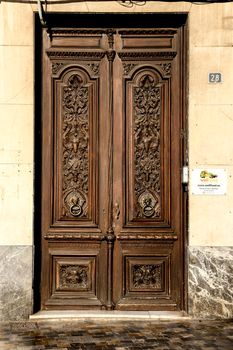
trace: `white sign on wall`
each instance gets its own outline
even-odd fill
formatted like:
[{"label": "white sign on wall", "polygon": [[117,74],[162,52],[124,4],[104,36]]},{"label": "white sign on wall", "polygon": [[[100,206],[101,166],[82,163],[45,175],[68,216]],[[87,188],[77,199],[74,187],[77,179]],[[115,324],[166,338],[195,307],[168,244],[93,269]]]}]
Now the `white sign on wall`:
[{"label": "white sign on wall", "polygon": [[200,168],[196,169],[192,170],[191,180],[191,184],[192,194],[199,195],[225,195],[227,191],[227,174],[226,169],[217,169]]}]

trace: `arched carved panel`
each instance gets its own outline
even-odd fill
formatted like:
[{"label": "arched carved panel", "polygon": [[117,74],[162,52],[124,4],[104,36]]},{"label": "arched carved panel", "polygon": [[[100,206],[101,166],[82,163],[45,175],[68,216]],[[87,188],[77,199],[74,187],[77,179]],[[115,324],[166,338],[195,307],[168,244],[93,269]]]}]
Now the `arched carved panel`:
[{"label": "arched carved panel", "polygon": [[146,73],[140,77],[133,88],[133,119],[134,167],[134,187],[135,199],[134,197],[135,215],[138,218],[149,218],[160,217],[161,208],[160,201],[160,171],[161,166],[160,157],[160,134],[161,102],[161,90],[158,84],[158,77],[150,73]]},{"label": "arched carved panel", "polygon": [[126,80],[126,101],[130,101],[126,110],[126,126],[127,138],[126,136],[127,147],[126,163],[127,181],[126,200],[127,220],[132,223],[150,222],[150,224],[164,220],[163,205],[164,190],[163,186],[164,162],[164,155],[161,151],[161,146],[164,142],[164,136],[167,132],[164,128],[164,119],[167,118],[164,104],[166,84],[162,79],[160,73],[156,68],[140,67],[132,77]]},{"label": "arched carved panel", "polygon": [[55,83],[54,94],[54,100],[56,105],[55,124],[55,128],[56,132],[55,137],[54,150],[57,155],[55,165],[55,177],[57,177],[54,202],[55,206],[55,217],[56,221],[63,220],[80,223],[84,221],[87,222],[96,223],[95,210],[95,204],[97,200],[96,193],[96,186],[97,176],[94,177],[97,158],[97,124],[97,117],[98,111],[93,107],[97,105],[98,86],[96,78],[92,80],[86,70],[78,67],[70,68],[63,73],[59,80],[54,79]]},{"label": "arched carved panel", "polygon": [[89,108],[88,104],[89,96],[89,92],[82,77],[77,74],[73,74],[63,88],[63,98],[62,96],[63,112],[62,120],[63,126],[62,134],[63,142],[63,152],[62,156],[63,164],[63,212],[64,216],[82,218],[86,218],[87,216],[89,203],[88,202],[89,178],[89,125]]}]

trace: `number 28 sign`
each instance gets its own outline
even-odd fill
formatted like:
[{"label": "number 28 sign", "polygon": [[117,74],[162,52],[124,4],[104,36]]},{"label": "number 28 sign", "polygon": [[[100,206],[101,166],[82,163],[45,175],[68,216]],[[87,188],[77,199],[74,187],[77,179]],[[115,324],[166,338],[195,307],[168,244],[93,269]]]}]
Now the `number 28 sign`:
[{"label": "number 28 sign", "polygon": [[221,83],[222,81],[222,74],[218,72],[219,73],[213,72],[215,73],[209,73],[208,76],[208,82],[211,83]]}]

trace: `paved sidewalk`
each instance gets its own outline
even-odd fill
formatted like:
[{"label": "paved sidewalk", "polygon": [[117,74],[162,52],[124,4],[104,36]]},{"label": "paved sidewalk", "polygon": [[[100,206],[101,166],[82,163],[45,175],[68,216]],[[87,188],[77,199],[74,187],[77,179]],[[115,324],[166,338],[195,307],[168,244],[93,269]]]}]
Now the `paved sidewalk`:
[{"label": "paved sidewalk", "polygon": [[188,320],[180,322],[169,321],[113,321],[95,320],[89,321],[73,320],[71,321],[59,320],[45,321],[0,323],[0,350],[106,350],[135,350],[139,349],[144,350],[156,349],[163,350],[167,349],[176,350],[212,350],[216,349],[223,350],[233,350],[233,322],[229,320],[219,321],[192,321]]}]

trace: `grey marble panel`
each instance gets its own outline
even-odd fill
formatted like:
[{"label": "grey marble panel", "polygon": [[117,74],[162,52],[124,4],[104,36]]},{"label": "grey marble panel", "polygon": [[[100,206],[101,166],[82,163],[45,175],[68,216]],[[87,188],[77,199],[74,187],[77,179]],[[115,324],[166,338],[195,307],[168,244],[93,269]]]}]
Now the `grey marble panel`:
[{"label": "grey marble panel", "polygon": [[233,247],[189,247],[189,283],[188,288],[189,310],[190,315],[196,318],[233,318]]},{"label": "grey marble panel", "polygon": [[32,312],[32,246],[0,246],[0,321],[26,319]]}]

